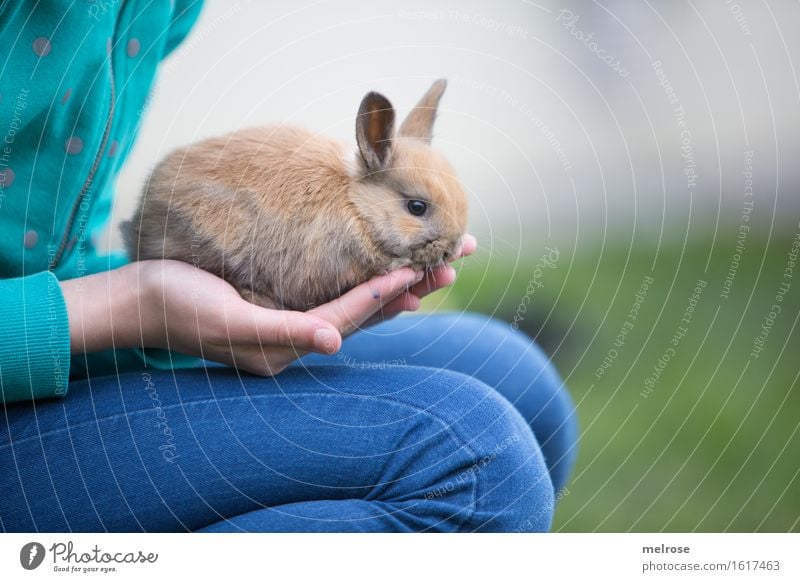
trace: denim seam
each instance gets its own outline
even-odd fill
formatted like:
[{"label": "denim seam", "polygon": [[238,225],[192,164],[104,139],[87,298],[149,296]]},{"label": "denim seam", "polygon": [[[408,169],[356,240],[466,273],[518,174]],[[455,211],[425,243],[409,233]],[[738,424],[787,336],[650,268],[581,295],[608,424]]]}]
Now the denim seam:
[{"label": "denim seam", "polygon": [[[386,402],[390,404],[399,406],[427,416],[436,420],[458,445],[467,450],[471,457],[472,467],[477,463],[478,455],[469,444],[468,440],[457,433],[454,427],[444,419],[427,409],[421,408],[405,402],[400,401],[384,396],[375,396],[344,394],[326,394],[310,392],[311,393],[296,393],[292,396],[322,396],[326,397],[353,396],[366,398]],[[469,513],[458,526],[460,527],[469,522],[477,511],[477,505],[479,500],[478,493],[478,478],[473,474],[471,474],[472,488],[472,496]],[[285,396],[280,394],[266,394],[254,396],[254,398],[265,397],[272,397]],[[238,397],[229,397],[229,398],[214,400],[215,401],[235,400]],[[198,403],[207,402],[209,401],[194,401]]]},{"label": "denim seam", "polygon": [[[141,409],[108,416],[33,435],[17,440],[10,440],[9,444],[0,446],[0,451],[14,447],[12,446],[74,430],[99,424],[100,422],[118,419],[151,412],[152,409]],[[442,418],[426,409],[420,408],[407,403],[382,396],[364,396],[366,398],[380,400],[387,403],[403,407],[425,415],[436,420],[447,432],[456,443],[468,451],[472,458],[473,466],[477,461],[478,456],[467,440],[456,431],[454,427]],[[211,403],[233,401],[244,398],[237,396],[222,398],[211,398],[167,405],[160,408],[165,411],[172,409]],[[472,473],[472,497],[468,514],[460,524],[459,528],[470,521],[477,510],[478,498],[478,481],[476,476]],[[349,394],[327,394],[310,392],[293,393],[292,396],[338,397],[345,396],[362,396]],[[246,397],[250,400],[281,397],[286,399],[286,394],[260,394]]]},{"label": "denim seam", "polygon": [[[375,396],[344,394],[325,394],[310,392],[312,393],[297,393],[292,396],[323,396],[328,397],[351,396],[362,397],[375,400],[380,400],[387,403],[409,409],[427,416],[436,420],[458,445],[467,450],[471,457],[472,467],[477,463],[478,456],[469,444],[468,440],[458,434],[454,427],[444,419],[429,410],[417,407],[411,404],[383,396]],[[471,474],[472,488],[472,496],[469,513],[458,526],[461,527],[472,519],[477,510],[477,504],[479,500],[478,493],[478,480],[475,474]],[[256,395],[254,398],[265,397],[276,397],[285,395],[273,394]],[[231,397],[213,401],[220,401],[234,400],[238,397]],[[209,401],[194,401],[198,403]]]}]

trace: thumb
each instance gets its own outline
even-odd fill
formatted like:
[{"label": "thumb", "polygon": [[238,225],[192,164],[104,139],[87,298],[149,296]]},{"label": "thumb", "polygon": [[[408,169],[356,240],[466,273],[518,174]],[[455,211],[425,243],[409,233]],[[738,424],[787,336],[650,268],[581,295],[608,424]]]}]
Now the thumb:
[{"label": "thumb", "polygon": [[336,327],[324,319],[311,314],[294,311],[285,311],[257,308],[260,313],[257,318],[256,325],[257,339],[259,344],[276,345],[290,347],[298,351],[309,351],[327,354],[335,353],[340,349],[342,340],[341,334]]}]

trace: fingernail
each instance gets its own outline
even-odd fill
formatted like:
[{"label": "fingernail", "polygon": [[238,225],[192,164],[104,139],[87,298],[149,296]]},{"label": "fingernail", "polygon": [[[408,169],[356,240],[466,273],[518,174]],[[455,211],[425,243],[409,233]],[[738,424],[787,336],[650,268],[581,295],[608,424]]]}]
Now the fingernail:
[{"label": "fingernail", "polygon": [[315,330],[314,339],[315,346],[322,349],[325,353],[331,354],[335,352],[336,338],[333,332],[325,328]]},{"label": "fingernail", "polygon": [[415,273],[415,277],[412,283],[416,283],[422,280],[424,276],[424,271],[420,271],[416,270],[413,272]]}]

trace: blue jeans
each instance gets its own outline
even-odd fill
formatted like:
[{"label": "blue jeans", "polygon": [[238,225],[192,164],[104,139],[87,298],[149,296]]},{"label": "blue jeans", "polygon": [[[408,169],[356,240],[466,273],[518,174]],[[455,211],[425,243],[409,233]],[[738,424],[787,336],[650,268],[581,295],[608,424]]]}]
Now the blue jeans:
[{"label": "blue jeans", "polygon": [[258,378],[218,366],[186,371],[132,373],[73,382],[67,399],[8,405],[0,423],[0,530],[16,531],[546,531],[551,524],[555,491],[564,486],[574,460],[577,436],[573,405],[553,368],[537,346],[505,324],[476,314],[399,317],[349,337],[337,356],[308,355],[275,378]]}]

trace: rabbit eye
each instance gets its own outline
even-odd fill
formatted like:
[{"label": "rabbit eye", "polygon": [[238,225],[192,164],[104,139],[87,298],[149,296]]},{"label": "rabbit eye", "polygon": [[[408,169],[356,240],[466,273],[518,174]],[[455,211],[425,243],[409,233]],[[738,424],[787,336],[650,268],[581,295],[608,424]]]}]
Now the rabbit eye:
[{"label": "rabbit eye", "polygon": [[427,205],[424,201],[418,200],[408,200],[407,205],[408,211],[415,216],[421,216],[425,214],[427,210]]}]

